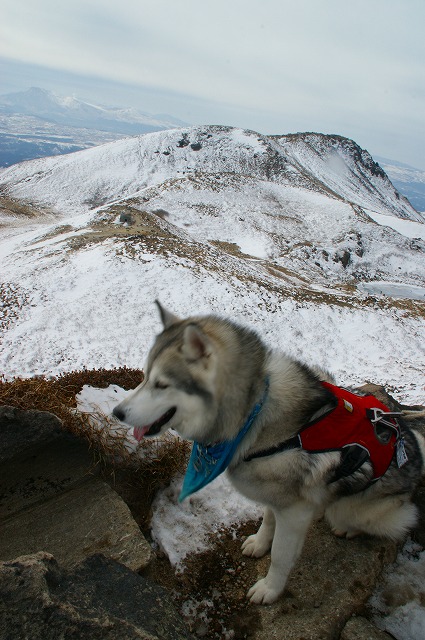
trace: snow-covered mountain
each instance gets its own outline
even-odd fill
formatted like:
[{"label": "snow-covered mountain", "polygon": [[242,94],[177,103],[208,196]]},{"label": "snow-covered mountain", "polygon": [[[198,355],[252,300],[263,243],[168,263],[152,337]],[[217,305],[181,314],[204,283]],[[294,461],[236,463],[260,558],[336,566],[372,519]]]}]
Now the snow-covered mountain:
[{"label": "snow-covered mountain", "polygon": [[[278,138],[292,164],[301,167],[310,174],[313,180],[318,179],[337,195],[352,203],[368,208],[368,201],[372,210],[376,210],[377,203],[381,203],[383,207],[389,207],[402,217],[410,218],[412,208],[405,198],[389,183],[388,178],[381,166],[376,162],[366,150],[362,149],[352,140],[337,135],[324,135],[313,133],[305,133],[283,136]],[[420,215],[417,220],[423,220]]]},{"label": "snow-covered mountain", "polygon": [[0,96],[0,166],[7,166],[28,159],[71,152],[118,139],[124,136],[140,134],[153,131],[168,129],[186,124],[166,114],[152,115],[134,108],[120,108],[91,104],[72,97],[63,97],[46,90],[34,87],[24,92],[13,93]]},{"label": "snow-covered mountain", "polygon": [[128,134],[139,133],[161,129],[167,129],[174,126],[185,124],[170,116],[165,115],[157,116],[145,113],[138,109],[113,107],[92,104],[79,100],[74,97],[64,97],[40,88],[34,87],[24,92],[12,93],[0,96],[0,107],[3,113],[29,115],[69,126],[91,128]]},{"label": "snow-covered mountain", "polygon": [[159,298],[180,314],[217,311],[257,328],[271,345],[278,345],[301,359],[322,363],[346,383],[368,379],[397,388],[405,400],[421,401],[423,394],[423,327],[425,288],[425,220],[397,191],[368,153],[344,138],[316,134],[270,137],[230,127],[208,126],[169,130],[118,141],[65,156],[29,161],[0,171],[3,236],[0,246],[5,316],[0,366],[7,375],[62,371],[83,366],[139,365],[158,325],[152,299]]},{"label": "snow-covered mountain", "polygon": [[57,158],[45,158],[12,167],[0,173],[0,179],[17,197],[33,199],[57,208],[61,211],[80,209],[135,195],[148,187],[161,184],[167,179],[180,179],[201,174],[206,178],[220,174],[233,175],[284,185],[303,188],[380,213],[423,222],[424,218],[416,212],[407,200],[397,192],[384,172],[368,153],[353,142],[344,138],[319,134],[296,134],[275,138],[267,137],[254,132],[219,126],[207,126],[170,130],[119,141],[79,153]]}]

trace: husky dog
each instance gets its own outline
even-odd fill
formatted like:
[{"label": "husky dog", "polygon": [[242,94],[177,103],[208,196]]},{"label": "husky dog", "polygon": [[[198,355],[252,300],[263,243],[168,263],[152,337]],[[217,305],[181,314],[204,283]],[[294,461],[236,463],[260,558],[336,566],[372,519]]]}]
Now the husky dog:
[{"label": "husky dog", "polygon": [[[164,329],[150,350],[143,383],[113,410],[115,416],[134,428],[134,437],[155,436],[171,427],[194,444],[183,489],[184,496],[203,486],[226,468],[231,482],[245,497],[265,505],[264,516],[258,532],[244,540],[242,551],[246,556],[261,557],[271,549],[271,564],[267,575],[252,586],[246,595],[254,604],[274,603],[283,591],[289,574],[302,549],[306,533],[313,520],[324,515],[336,535],[350,537],[363,533],[400,540],[417,521],[417,509],[410,498],[424,471],[425,442],[421,435],[409,429],[373,396],[367,396],[372,404],[366,430],[371,433],[364,439],[347,436],[347,443],[338,441],[338,437],[350,415],[367,411],[357,408],[357,396],[347,393],[338,400],[339,391],[325,375],[281,353],[269,351],[255,332],[215,316],[193,317],[181,320],[158,304]],[[324,415],[333,416],[333,422],[315,434],[311,425],[320,424]],[[335,431],[338,443],[327,442],[329,431]],[[206,478],[199,482],[197,476],[200,469]],[[379,458],[381,449],[386,460]]]}]

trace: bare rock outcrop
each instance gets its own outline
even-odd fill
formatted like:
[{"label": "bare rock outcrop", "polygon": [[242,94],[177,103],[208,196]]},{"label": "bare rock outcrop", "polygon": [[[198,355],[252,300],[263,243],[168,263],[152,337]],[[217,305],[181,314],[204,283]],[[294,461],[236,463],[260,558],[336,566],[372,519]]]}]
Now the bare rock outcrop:
[{"label": "bare rock outcrop", "polygon": [[0,563],[0,639],[5,640],[21,640],[26,637],[35,640],[57,640],[61,638],[77,638],[81,640],[183,640],[190,638],[173,604],[170,595],[162,588],[148,581],[123,565],[100,554],[92,556],[68,570],[63,569],[51,554],[39,552],[33,555],[19,557],[14,560]]}]

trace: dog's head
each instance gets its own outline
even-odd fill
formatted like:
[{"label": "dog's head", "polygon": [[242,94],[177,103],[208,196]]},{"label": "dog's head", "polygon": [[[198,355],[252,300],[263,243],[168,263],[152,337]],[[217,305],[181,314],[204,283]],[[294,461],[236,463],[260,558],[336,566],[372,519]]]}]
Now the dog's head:
[{"label": "dog's head", "polygon": [[143,381],[126,399],[114,408],[113,413],[115,417],[134,428],[134,436],[139,440],[146,436],[155,436],[170,428],[175,429],[182,437],[200,441],[210,437],[207,426],[214,423],[216,409],[213,401],[215,386],[217,364],[213,340],[208,335],[201,319],[190,319],[182,320],[166,310],[157,301],[163,325],[163,332],[158,335],[150,351]]}]

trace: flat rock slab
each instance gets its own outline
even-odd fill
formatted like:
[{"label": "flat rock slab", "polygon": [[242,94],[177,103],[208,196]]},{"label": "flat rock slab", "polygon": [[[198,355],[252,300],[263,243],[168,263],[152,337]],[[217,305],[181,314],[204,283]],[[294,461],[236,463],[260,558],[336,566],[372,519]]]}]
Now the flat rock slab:
[{"label": "flat rock slab", "polygon": [[340,637],[340,640],[391,640],[392,636],[374,626],[372,623],[363,617],[360,616],[351,618],[347,623]]},{"label": "flat rock slab", "polygon": [[9,562],[0,562],[0,637],[9,640],[21,640],[26,637],[35,640],[57,640],[61,638],[77,638],[81,640],[187,640],[191,637],[182,623],[181,616],[174,608],[171,597],[163,588],[148,582],[141,576],[131,571],[126,567],[101,555],[92,556],[70,570],[62,569],[52,555],[41,552],[32,556],[24,556]]},{"label": "flat rock slab", "polygon": [[[290,576],[284,595],[276,604],[266,607],[258,607],[260,627],[253,637],[257,640],[285,639],[290,640],[338,640],[347,620],[354,614],[359,612],[368,599],[385,564],[395,560],[397,550],[396,545],[390,542],[364,537],[352,540],[339,539],[332,535],[327,524],[319,521],[312,528],[307,537],[301,557]],[[259,577],[264,576],[268,569],[270,557],[257,561]]]},{"label": "flat rock slab", "polygon": [[116,493],[105,482],[93,477],[91,480],[7,519],[3,524],[0,542],[0,559],[12,559],[18,556],[43,550],[54,555],[64,567],[70,567],[93,553],[102,552],[107,556],[121,562],[134,570],[139,570],[149,563],[151,556],[151,549],[134,520],[127,506]]},{"label": "flat rock slab", "polygon": [[95,552],[100,552],[125,564],[132,569],[139,570],[147,565],[151,557],[151,549],[134,520],[128,507],[113,489],[97,477],[97,468],[93,461],[93,456],[86,442],[64,431],[59,420],[50,413],[35,411],[24,411],[11,407],[0,407],[0,518],[1,522],[0,551],[0,560],[9,560],[21,555],[43,551],[53,553],[65,567],[69,567]]}]

